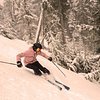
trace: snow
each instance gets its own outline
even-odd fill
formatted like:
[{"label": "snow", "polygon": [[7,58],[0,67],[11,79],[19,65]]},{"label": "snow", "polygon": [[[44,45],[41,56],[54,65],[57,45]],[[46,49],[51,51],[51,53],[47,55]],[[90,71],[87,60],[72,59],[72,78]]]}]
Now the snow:
[{"label": "snow", "polygon": [[[40,56],[37,57],[37,58],[40,63],[51,71],[52,75],[46,76],[51,80],[53,80],[52,77],[53,76],[59,81],[65,84],[69,87],[70,87],[70,90],[68,91],[63,88],[63,89],[64,90],[60,91],[54,86],[49,83],[44,79],[42,77],[36,76],[33,74],[32,70],[30,70],[24,67],[20,68],[19,68],[15,65],[6,64],[4,63],[0,63],[0,100],[100,100],[100,94],[99,96],[100,89],[100,85],[95,84],[88,81],[82,76],[80,75],[65,69],[58,66],[61,70],[65,73],[66,77],[55,67],[53,63],[44,58]],[[6,38],[2,36],[0,36],[0,59],[1,61],[5,61],[13,63],[16,63],[16,54],[19,52],[26,50],[29,46],[26,42],[20,40],[14,39],[16,40],[11,40]]]},{"label": "snow", "polygon": [[3,5],[4,1],[5,0],[0,0],[0,4]]}]

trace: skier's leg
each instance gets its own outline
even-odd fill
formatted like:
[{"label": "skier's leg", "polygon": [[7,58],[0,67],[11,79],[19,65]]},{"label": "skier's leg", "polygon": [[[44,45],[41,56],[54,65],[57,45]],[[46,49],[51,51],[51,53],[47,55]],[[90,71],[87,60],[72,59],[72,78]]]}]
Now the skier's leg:
[{"label": "skier's leg", "polygon": [[38,65],[37,67],[37,62],[34,62],[34,63],[26,65],[27,68],[32,69],[33,69],[35,75],[37,75],[41,76],[42,75],[41,70],[40,72]]},{"label": "skier's leg", "polygon": [[42,66],[38,61],[37,64],[37,65],[42,72],[45,73],[50,74],[50,71],[46,68]]},{"label": "skier's leg", "polygon": [[35,76],[36,75],[37,75],[41,76],[42,74],[38,67],[39,66],[34,66],[33,68]]},{"label": "skier's leg", "polygon": [[43,71],[44,69],[44,73],[50,74],[50,71],[46,68],[44,67]]},{"label": "skier's leg", "polygon": [[24,66],[28,68],[30,69],[33,69],[33,64],[28,64]]}]

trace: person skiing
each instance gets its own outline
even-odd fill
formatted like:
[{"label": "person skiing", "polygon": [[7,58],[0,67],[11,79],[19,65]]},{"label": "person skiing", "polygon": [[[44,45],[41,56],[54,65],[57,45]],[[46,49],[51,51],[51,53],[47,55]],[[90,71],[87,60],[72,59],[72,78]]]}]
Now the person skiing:
[{"label": "person skiing", "polygon": [[40,55],[46,58],[51,61],[52,61],[52,57],[50,57],[43,52],[41,51],[42,47],[43,46],[39,43],[34,43],[33,46],[32,46],[27,50],[24,52],[17,54],[16,58],[17,62],[17,66],[20,67],[22,67],[23,66],[21,61],[21,57],[22,59],[24,56],[24,61],[25,67],[26,67],[33,70],[35,75],[37,75],[41,76],[43,72],[44,73],[47,73],[49,76],[50,72],[47,68],[46,68],[41,65],[37,60],[36,58],[38,54],[39,55]]}]

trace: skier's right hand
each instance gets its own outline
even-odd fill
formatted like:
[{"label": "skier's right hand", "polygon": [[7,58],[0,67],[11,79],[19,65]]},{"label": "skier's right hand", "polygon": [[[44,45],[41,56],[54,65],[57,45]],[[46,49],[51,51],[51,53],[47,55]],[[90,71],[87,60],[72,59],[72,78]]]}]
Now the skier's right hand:
[{"label": "skier's right hand", "polygon": [[48,60],[51,61],[52,61],[52,57],[49,57]]},{"label": "skier's right hand", "polygon": [[17,61],[17,65],[18,67],[22,67],[22,65],[21,61]]}]

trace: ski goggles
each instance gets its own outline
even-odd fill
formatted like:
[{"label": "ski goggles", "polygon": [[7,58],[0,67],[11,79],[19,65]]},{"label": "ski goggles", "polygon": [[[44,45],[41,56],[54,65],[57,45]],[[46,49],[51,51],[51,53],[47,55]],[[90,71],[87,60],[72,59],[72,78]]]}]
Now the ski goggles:
[{"label": "ski goggles", "polygon": [[38,48],[37,47],[36,52],[40,52],[41,50],[42,49]]}]

